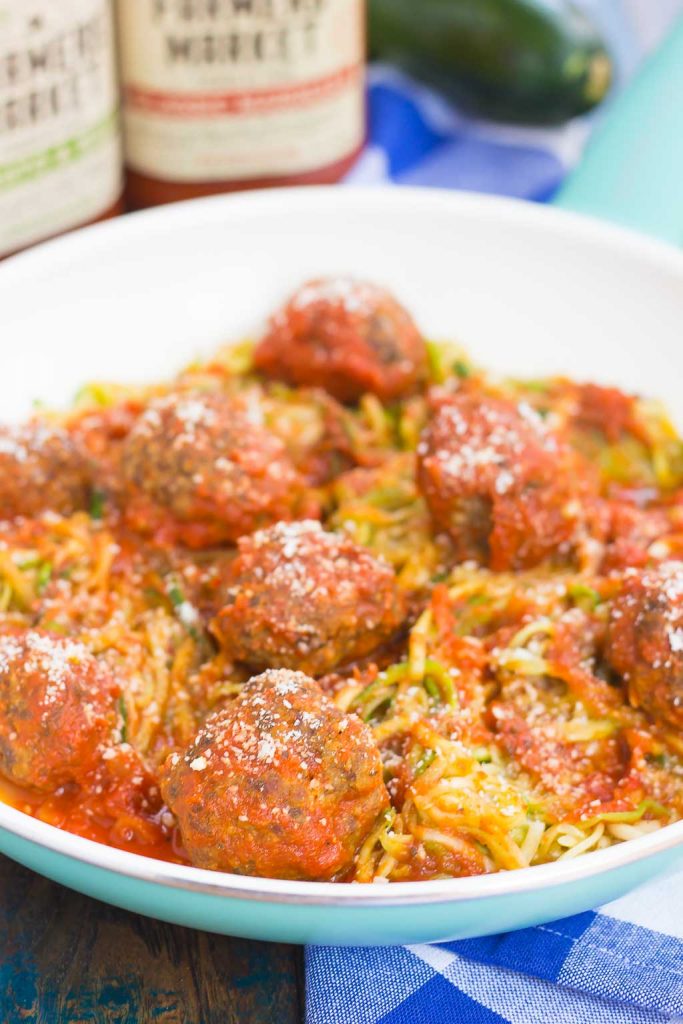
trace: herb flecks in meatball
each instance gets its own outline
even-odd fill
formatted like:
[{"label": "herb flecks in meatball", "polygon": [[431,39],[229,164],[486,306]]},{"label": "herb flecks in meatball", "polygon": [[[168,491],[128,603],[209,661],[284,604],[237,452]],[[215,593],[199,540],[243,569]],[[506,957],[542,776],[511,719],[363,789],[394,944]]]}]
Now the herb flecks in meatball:
[{"label": "herb flecks in meatball", "polygon": [[0,427],[0,519],[9,519],[19,516],[36,517],[48,511],[66,515],[87,507],[89,491],[89,469],[87,460],[66,431],[54,426],[37,422],[32,422],[18,427]]},{"label": "herb flecks in meatball", "polygon": [[546,429],[541,419],[528,405],[464,390],[439,405],[418,446],[418,483],[438,527],[446,531],[454,540],[459,560],[473,559],[498,571],[528,568],[549,560],[567,564],[584,530],[585,518],[595,499],[589,467],[559,438]]},{"label": "herb flecks in meatball", "polygon": [[342,402],[353,402],[367,391],[387,402],[414,394],[427,378],[427,355],[425,343],[410,315],[390,293],[370,283],[342,277],[316,280],[307,283],[272,317],[268,330],[255,351],[255,366],[266,375],[296,385],[321,387]]},{"label": "herb flecks in meatball", "polygon": [[69,783],[78,782],[97,764],[102,751],[114,737],[117,726],[116,700],[120,689],[109,672],[81,643],[31,630],[0,637],[0,771],[14,782],[47,792]]},{"label": "herb flecks in meatball", "polygon": [[304,500],[304,483],[286,452],[283,443],[261,424],[257,411],[241,400],[214,393],[172,394],[151,403],[126,440],[122,460],[123,473],[131,495],[127,507],[128,522],[142,533],[156,533],[169,542],[179,541],[194,549],[235,540],[240,536],[281,519],[293,518],[301,511]]},{"label": "herb flecks in meatball", "polygon": [[193,864],[205,868],[287,879],[326,880],[342,876],[351,869],[355,854],[388,804],[379,753],[368,727],[357,717],[344,715],[308,676],[284,670],[270,670],[250,680],[232,704],[211,716],[184,755],[171,755],[162,774],[162,794],[178,820],[183,844]]},{"label": "herb flecks in meatball", "polygon": [[611,606],[607,636],[606,655],[609,662],[625,681],[631,703],[641,708],[653,717],[676,729],[683,728],[683,562],[669,562],[645,571],[630,571],[626,572],[623,589]]},{"label": "herb flecks in meatball", "polygon": [[231,657],[256,667],[284,667],[321,675],[339,665],[361,658],[392,637],[403,619],[404,607],[392,568],[346,537],[324,531],[315,520],[281,524],[240,540],[238,554],[226,573],[226,603],[214,623],[214,632]]}]

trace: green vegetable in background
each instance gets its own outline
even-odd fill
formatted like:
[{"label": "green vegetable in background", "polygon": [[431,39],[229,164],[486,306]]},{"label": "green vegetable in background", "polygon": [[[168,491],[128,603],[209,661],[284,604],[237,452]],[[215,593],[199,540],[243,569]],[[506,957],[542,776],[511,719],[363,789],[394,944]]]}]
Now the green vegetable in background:
[{"label": "green vegetable in background", "polygon": [[611,84],[612,64],[604,43],[590,20],[570,2],[550,5],[542,0],[369,0],[369,30],[371,55],[398,64],[414,76],[440,90],[467,111],[481,117],[521,123],[559,124],[594,107],[603,99]]}]

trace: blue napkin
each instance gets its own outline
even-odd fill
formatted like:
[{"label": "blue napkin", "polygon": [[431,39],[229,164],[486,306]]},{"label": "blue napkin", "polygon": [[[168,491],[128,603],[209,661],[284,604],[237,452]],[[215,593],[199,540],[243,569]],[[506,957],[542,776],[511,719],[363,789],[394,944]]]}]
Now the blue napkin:
[{"label": "blue napkin", "polygon": [[306,950],[307,1024],[557,1024],[660,1024],[683,1020],[683,871],[651,884],[596,911],[512,933],[431,946],[372,948],[310,947]]},{"label": "blue napkin", "polygon": [[[306,952],[306,1024],[540,1024],[642,1024],[683,1023],[683,871],[595,911],[516,933],[430,946],[379,948],[309,947]],[[370,130],[368,147],[347,180],[355,183],[408,185],[469,189],[541,201],[547,200],[579,159],[593,123],[591,116],[554,130],[495,125],[466,118],[441,99],[389,66],[371,68],[369,94]],[[657,41],[667,22],[683,8],[683,0],[583,0],[610,33],[623,80],[636,65],[639,56]]]},{"label": "blue napkin", "polygon": [[347,179],[350,184],[390,184],[462,189],[507,195],[542,201],[550,197],[579,157],[588,134],[588,119],[577,121],[565,128],[543,129],[496,125],[464,117],[438,96],[390,66],[378,64],[369,70],[369,137],[367,147]]}]

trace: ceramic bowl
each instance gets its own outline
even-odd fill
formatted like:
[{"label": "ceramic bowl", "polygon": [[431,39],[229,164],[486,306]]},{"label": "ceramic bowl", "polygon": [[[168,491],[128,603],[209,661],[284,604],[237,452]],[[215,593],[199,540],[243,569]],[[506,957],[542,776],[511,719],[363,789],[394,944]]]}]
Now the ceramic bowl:
[{"label": "ceramic bowl", "polygon": [[[268,311],[307,277],[338,272],[367,276],[394,289],[430,337],[457,338],[481,364],[526,376],[560,372],[622,386],[663,398],[678,415],[683,364],[683,255],[673,249],[575,215],[516,202],[471,195],[409,190],[308,189],[274,191],[208,199],[147,212],[81,231],[0,265],[0,408],[4,420],[26,415],[35,400],[66,405],[81,383],[94,378],[140,382],[164,376],[220,343],[256,332]],[[560,918],[614,899],[683,859],[683,823],[575,860],[482,877],[415,883],[356,885],[280,881],[217,873],[155,861],[78,838],[0,804],[0,850],[41,873],[96,898],[155,917],[218,932],[269,940],[339,944],[413,943],[494,933]]]}]

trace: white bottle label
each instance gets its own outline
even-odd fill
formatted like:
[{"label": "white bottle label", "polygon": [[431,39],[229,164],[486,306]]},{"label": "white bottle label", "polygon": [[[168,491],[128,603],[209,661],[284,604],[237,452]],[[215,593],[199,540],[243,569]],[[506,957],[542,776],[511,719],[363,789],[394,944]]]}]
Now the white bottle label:
[{"label": "white bottle label", "polygon": [[122,166],[113,31],[113,15],[110,0],[0,0],[0,255],[8,254],[26,245],[96,218],[115,203],[122,191]]},{"label": "white bottle label", "polygon": [[118,0],[119,25],[124,93],[126,159],[131,168],[152,177],[175,182],[227,181],[303,173],[323,167],[347,156],[361,143],[364,127],[364,0]]}]

